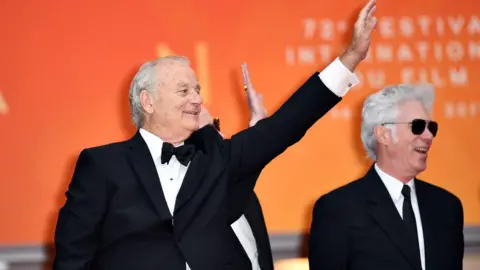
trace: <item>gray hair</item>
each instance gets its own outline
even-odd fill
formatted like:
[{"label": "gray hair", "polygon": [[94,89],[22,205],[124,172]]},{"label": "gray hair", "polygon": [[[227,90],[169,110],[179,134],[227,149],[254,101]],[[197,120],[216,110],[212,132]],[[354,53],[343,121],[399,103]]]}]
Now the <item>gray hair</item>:
[{"label": "gray hair", "polygon": [[[398,106],[404,102],[410,100],[414,100],[418,101],[430,112],[431,112],[434,100],[434,89],[430,84],[414,85],[401,84],[389,86],[369,96],[365,101],[363,105],[362,111],[361,140],[369,158],[376,161],[376,138],[374,134],[374,129],[376,126],[386,122],[394,122],[399,115]],[[395,126],[389,126],[392,132],[392,136],[395,136]]]},{"label": "gray hair", "polygon": [[166,56],[155,60],[149,61],[145,63],[140,67],[132,81],[129,90],[129,99],[132,122],[138,129],[144,125],[144,112],[140,100],[140,95],[141,91],[145,90],[149,92],[152,96],[156,97],[156,90],[158,86],[161,82],[161,77],[160,79],[157,67],[162,64],[174,61],[183,63],[190,66],[190,62],[187,57],[179,56]]}]

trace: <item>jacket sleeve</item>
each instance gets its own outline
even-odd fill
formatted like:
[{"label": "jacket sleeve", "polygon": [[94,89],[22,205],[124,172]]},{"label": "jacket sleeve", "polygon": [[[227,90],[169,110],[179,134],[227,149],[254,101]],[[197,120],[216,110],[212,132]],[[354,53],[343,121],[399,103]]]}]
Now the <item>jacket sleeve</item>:
[{"label": "jacket sleeve", "polygon": [[53,266],[53,270],[78,270],[89,269],[89,265],[93,259],[98,247],[103,219],[107,206],[107,199],[106,180],[102,173],[95,163],[91,155],[87,150],[83,150],[79,156],[73,176],[66,195],[67,199],[65,204],[60,210],[56,227],[55,236],[55,247],[56,253]]},{"label": "jacket sleeve", "polygon": [[316,202],[314,207],[309,239],[309,265],[311,270],[338,270],[347,269],[348,250],[347,241],[347,227],[341,216],[346,213],[326,195],[325,195]]},{"label": "jacket sleeve", "polygon": [[225,141],[225,147],[226,155],[229,160],[229,169],[232,181],[240,181],[243,179],[256,179],[248,176],[260,172],[269,162],[282,153],[290,146],[299,141],[306,133],[311,126],[337,104],[342,99],[327,88],[316,72],[271,116],[260,121],[254,126],[242,131],[235,135],[230,139]]}]

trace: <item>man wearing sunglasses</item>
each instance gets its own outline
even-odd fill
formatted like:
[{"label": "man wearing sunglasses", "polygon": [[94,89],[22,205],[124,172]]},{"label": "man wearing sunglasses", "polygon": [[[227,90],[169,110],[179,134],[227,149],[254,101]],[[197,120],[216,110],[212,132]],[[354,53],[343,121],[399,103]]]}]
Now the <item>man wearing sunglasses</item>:
[{"label": "man wearing sunglasses", "polygon": [[430,117],[434,99],[434,89],[428,86],[395,85],[386,88],[369,96],[363,104],[361,132],[361,137],[365,150],[374,163],[364,177],[329,193],[321,197],[316,203],[314,207],[310,238],[310,270],[331,270],[335,269],[404,270],[408,269],[421,270],[461,270],[464,252],[463,222],[463,210],[461,202],[456,196],[445,190],[416,178],[416,176],[427,168],[427,158],[434,139],[438,133],[438,124]]}]

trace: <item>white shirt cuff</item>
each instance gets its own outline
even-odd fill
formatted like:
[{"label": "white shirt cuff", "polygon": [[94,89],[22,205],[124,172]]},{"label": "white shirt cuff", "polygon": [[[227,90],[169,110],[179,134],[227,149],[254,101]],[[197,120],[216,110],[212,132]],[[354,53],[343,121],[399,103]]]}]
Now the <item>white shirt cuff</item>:
[{"label": "white shirt cuff", "polygon": [[357,85],[359,81],[355,74],[345,67],[338,57],[330,64],[321,72],[320,72],[319,76],[323,83],[335,94],[340,97],[342,97],[353,87]]}]

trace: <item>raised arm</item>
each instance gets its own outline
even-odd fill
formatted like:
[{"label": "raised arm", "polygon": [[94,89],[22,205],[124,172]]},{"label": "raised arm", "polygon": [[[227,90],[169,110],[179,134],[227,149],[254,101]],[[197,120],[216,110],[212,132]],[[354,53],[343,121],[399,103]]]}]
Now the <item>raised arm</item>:
[{"label": "raised arm", "polygon": [[353,73],[356,67],[366,56],[370,43],[370,36],[377,22],[373,16],[375,9],[375,1],[371,0],[362,10],[355,25],[354,32],[351,43],[345,53],[334,61],[320,73],[316,73],[309,78],[272,116],[260,121],[256,125],[233,136],[230,140],[226,140],[224,149],[229,160],[229,169],[232,175],[231,179],[240,180],[245,176],[259,171],[273,159],[302,138],[310,127],[338,103],[341,99],[358,81]]}]

